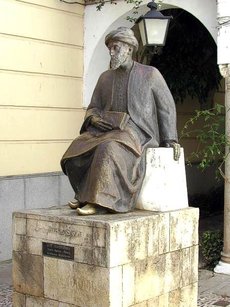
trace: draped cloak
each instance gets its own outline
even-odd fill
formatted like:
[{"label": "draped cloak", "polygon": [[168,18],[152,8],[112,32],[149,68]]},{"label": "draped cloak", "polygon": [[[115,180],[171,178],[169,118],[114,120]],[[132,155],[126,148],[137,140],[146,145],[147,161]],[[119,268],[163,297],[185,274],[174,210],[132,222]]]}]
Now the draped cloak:
[{"label": "draped cloak", "polygon": [[[134,62],[131,71],[127,73],[120,68],[106,71],[101,75],[97,83],[80,132],[80,136],[75,139],[65,153],[61,161],[62,170],[69,178],[77,199],[82,203],[94,203],[118,212],[126,212],[133,209],[142,183],[145,171],[145,148],[150,147],[158,147],[161,142],[168,140],[177,140],[175,104],[171,94],[160,72],[155,68]],[[105,111],[115,111],[128,113],[130,117],[126,126],[123,130],[115,129],[105,132],[100,131],[91,125],[90,120],[93,115],[101,115]]]}]

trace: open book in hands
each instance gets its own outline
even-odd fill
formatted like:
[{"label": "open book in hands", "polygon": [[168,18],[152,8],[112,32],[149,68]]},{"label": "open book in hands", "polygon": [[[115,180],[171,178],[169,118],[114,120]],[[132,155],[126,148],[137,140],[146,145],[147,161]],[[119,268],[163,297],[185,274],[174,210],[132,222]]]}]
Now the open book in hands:
[{"label": "open book in hands", "polygon": [[102,119],[111,124],[113,129],[118,129],[123,130],[127,124],[130,117],[127,113],[123,112],[111,111],[104,111],[101,115]]}]

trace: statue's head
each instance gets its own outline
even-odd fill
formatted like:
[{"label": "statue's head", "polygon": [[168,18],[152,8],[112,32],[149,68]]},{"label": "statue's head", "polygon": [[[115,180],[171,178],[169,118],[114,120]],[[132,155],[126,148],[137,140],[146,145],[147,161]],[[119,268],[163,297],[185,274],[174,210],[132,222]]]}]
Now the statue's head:
[{"label": "statue's head", "polygon": [[138,44],[137,40],[134,35],[133,31],[129,28],[125,27],[120,27],[116,30],[114,30],[109,33],[105,38],[105,43],[108,48],[110,52],[111,60],[110,65],[112,69],[116,69],[117,68],[132,58],[132,53],[138,49]]}]

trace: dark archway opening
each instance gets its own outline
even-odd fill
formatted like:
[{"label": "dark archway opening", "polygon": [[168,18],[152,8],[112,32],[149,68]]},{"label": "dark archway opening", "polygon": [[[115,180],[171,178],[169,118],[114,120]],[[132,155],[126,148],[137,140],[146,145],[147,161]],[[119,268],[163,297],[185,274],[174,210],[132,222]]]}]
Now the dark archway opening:
[{"label": "dark archway opening", "polygon": [[183,102],[186,97],[188,96],[197,98],[202,106],[205,106],[210,91],[218,89],[220,84],[221,76],[218,69],[217,62],[217,45],[208,31],[199,20],[185,10],[179,9],[169,9],[162,12],[166,15],[170,15],[174,16],[170,25],[166,45],[157,53],[152,56],[149,64],[158,68],[162,73],[168,84],[176,102]]}]

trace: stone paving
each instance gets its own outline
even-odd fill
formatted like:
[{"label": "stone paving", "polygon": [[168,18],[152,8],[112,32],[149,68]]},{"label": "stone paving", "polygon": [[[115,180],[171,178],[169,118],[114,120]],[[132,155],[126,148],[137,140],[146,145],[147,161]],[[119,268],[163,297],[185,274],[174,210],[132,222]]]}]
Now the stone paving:
[{"label": "stone paving", "polygon": [[[213,272],[205,270],[200,270],[199,275],[199,296],[198,300],[197,307],[212,307],[210,306],[219,307],[230,307],[230,276],[221,274],[214,274]],[[12,307],[12,290],[11,267],[11,262],[4,262],[0,264],[0,307]],[[164,307],[163,305],[159,307]]]},{"label": "stone paving", "polygon": [[4,285],[0,285],[0,306],[3,307],[11,307],[12,305],[12,286]]},{"label": "stone paving", "polygon": [[222,306],[229,307],[230,305],[230,297],[224,297],[216,295],[212,293],[208,293],[208,292],[204,294],[199,296],[197,307],[205,307],[216,306],[214,307]]},{"label": "stone paving", "polygon": [[12,263],[9,261],[5,261],[7,262],[1,262],[0,265],[0,307],[11,307],[12,305],[12,276],[11,278]]},{"label": "stone paving", "polygon": [[211,271],[205,270],[200,270],[199,273],[199,295],[197,307],[223,306],[228,306],[230,307],[230,276],[228,275],[220,274],[216,274]]}]

